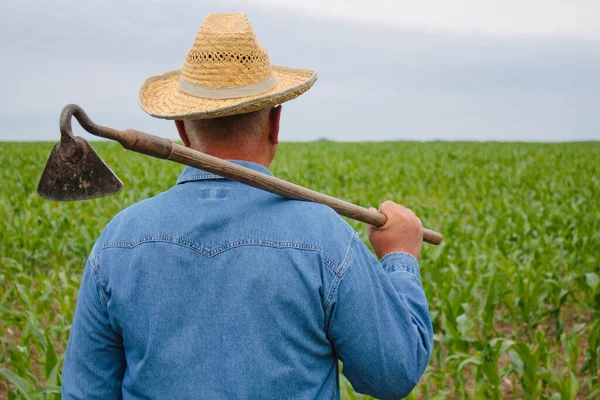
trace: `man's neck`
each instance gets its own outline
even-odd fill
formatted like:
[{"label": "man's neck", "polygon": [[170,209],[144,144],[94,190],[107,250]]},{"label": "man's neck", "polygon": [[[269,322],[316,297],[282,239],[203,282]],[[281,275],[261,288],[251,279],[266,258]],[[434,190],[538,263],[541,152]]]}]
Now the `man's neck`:
[{"label": "man's neck", "polygon": [[270,164],[272,160],[265,156],[261,152],[242,149],[207,148],[206,146],[198,146],[192,145],[191,148],[206,154],[226,160],[234,160],[247,161],[259,164],[269,168]]}]

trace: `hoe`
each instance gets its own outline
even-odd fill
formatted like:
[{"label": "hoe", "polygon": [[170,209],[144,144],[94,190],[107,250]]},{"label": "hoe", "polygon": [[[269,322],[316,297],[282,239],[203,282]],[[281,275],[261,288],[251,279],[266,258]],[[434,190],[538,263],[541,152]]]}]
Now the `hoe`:
[{"label": "hoe", "polygon": [[[54,146],[40,181],[37,191],[41,197],[54,201],[67,201],[84,200],[116,194],[121,191],[123,184],[120,180],[95,152],[87,141],[72,134],[71,117],[75,117],[84,129],[93,135],[117,141],[126,149],[161,159],[165,159],[196,168],[282,196],[289,199],[316,202],[329,206],[341,215],[379,227],[383,226],[387,219],[384,214],[314,191],[272,176],[267,175],[171,142],[170,140],[134,130],[118,130],[94,124],[79,105],[70,104],[64,107],[60,116],[61,141]],[[423,228],[423,241],[436,245],[442,242],[442,234]]]}]

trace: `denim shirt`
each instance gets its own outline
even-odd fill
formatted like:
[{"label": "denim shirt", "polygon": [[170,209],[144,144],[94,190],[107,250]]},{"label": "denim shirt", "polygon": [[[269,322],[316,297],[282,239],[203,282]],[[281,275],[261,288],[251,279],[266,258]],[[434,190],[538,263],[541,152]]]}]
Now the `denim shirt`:
[{"label": "denim shirt", "polygon": [[[64,399],[191,399],[339,399],[338,359],[342,361],[344,373],[356,391],[383,399],[404,397],[414,388],[426,367],[432,347],[432,325],[416,259],[405,253],[390,253],[379,262],[349,226],[332,209],[319,204],[291,200],[187,166],[172,189],[134,205],[119,213],[105,228],[86,263],[64,363],[62,388]],[[236,160],[239,164],[270,175],[265,166]]]}]

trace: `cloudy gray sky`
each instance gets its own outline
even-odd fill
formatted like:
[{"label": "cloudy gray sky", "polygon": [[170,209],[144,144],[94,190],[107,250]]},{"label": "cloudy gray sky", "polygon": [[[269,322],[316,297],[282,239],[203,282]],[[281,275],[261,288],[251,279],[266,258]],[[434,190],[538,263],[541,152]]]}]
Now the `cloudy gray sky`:
[{"label": "cloudy gray sky", "polygon": [[600,2],[593,0],[550,1],[544,0],[422,0],[418,2],[403,0],[230,0],[170,0],[40,1],[18,2],[14,0],[0,3],[0,72],[3,84],[0,94],[0,140],[58,140],[58,115],[63,105],[73,102],[82,105],[96,122],[118,128],[134,128],[169,137],[176,137],[172,122],[150,118],[137,105],[137,90],[146,77],[180,67],[206,13],[245,11],[274,64],[316,69],[320,77],[311,91],[284,106],[281,133],[284,140],[311,140],[322,138],[344,141],[369,140],[500,140],[549,141],[600,140],[600,23]]}]

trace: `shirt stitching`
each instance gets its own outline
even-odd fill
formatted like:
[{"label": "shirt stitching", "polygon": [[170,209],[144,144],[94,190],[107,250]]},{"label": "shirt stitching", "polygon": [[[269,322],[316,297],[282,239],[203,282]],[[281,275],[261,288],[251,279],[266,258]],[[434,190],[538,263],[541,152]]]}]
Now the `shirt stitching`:
[{"label": "shirt stitching", "polygon": [[126,248],[130,249],[146,243],[159,242],[169,243],[188,248],[208,258],[214,257],[222,253],[235,248],[243,246],[261,246],[275,248],[289,248],[303,250],[314,251],[320,254],[326,266],[330,269],[337,275],[339,275],[340,267],[335,262],[325,255],[322,247],[317,244],[287,241],[279,241],[275,240],[250,238],[231,241],[220,245],[211,247],[205,246],[184,237],[161,234],[159,235],[148,235],[142,236],[132,241],[113,241],[104,243],[101,249],[114,248]]},{"label": "shirt stitching", "polygon": [[[177,184],[198,180],[214,180],[212,179],[228,180],[228,179],[220,175],[201,170],[188,167],[182,173],[177,180]],[[266,168],[257,164],[250,162],[241,162],[234,160],[232,160],[233,163],[268,175],[273,176],[273,174]]]},{"label": "shirt stitching", "polygon": [[219,175],[213,174],[196,174],[198,175],[194,175],[187,177],[186,177],[179,179],[177,183],[181,183],[194,180],[199,180],[220,179],[227,179]]},{"label": "shirt stitching", "polygon": [[398,258],[396,257],[404,258],[408,258],[412,260],[414,260],[418,262],[415,257],[405,252],[392,252],[387,254],[381,259],[381,261],[382,263],[389,258]]},{"label": "shirt stitching", "polygon": [[345,272],[349,266],[353,258],[356,245],[358,239],[358,235],[354,230],[352,233],[352,237],[350,245],[348,249],[345,257],[344,260],[340,266],[339,277],[342,278]]},{"label": "shirt stitching", "polygon": [[341,280],[340,276],[336,275],[332,283],[328,293],[327,298],[323,306],[324,311],[327,312],[331,306],[334,297],[338,287]]},{"label": "shirt stitching", "polygon": [[[420,271],[418,265],[418,261],[411,255],[407,253],[390,253],[381,258],[381,263],[384,268],[385,272],[389,274],[397,271],[410,273],[417,277],[420,282]],[[415,266],[409,262],[415,260],[417,264]]]},{"label": "shirt stitching", "polygon": [[409,265],[405,264],[395,264],[385,270],[387,271],[385,272],[390,273],[399,271],[402,272],[406,272],[410,273],[415,276],[420,280],[420,277],[415,268]]},{"label": "shirt stitching", "polygon": [[327,312],[330,307],[337,292],[337,289],[342,278],[344,274],[348,268],[354,255],[354,251],[358,237],[357,233],[353,232],[352,238],[345,257],[333,282],[329,290],[326,301],[323,306],[324,310]]},{"label": "shirt stitching", "polygon": [[99,288],[100,296],[104,304],[107,305],[107,301],[104,295],[105,291],[100,281],[98,266],[99,264],[99,259],[94,256],[90,256],[90,264],[96,283],[97,284]]}]

